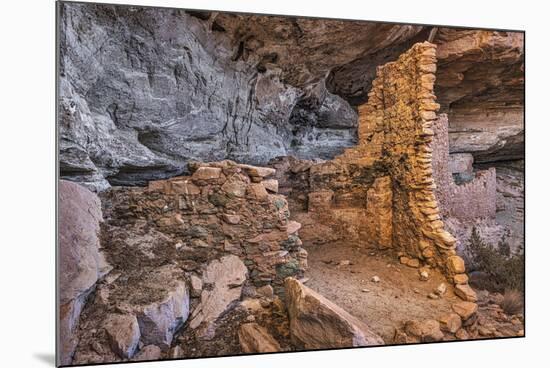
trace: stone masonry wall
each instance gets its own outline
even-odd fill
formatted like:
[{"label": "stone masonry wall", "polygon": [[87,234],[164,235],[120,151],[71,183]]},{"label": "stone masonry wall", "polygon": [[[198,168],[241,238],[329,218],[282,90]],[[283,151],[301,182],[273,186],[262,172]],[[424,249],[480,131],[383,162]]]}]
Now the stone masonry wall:
[{"label": "stone masonry wall", "polygon": [[[346,151],[338,160],[363,165],[371,165],[380,160],[391,176],[393,196],[393,211],[392,220],[393,246],[399,248],[410,256],[420,259],[433,266],[445,266],[448,258],[454,256],[455,239],[443,227],[435,195],[435,184],[432,175],[432,151],[431,144],[434,134],[432,127],[439,106],[435,101],[433,90],[436,69],[435,46],[428,43],[415,44],[408,52],[401,55],[397,61],[379,67],[369,97],[368,103],[359,107],[359,146]],[[464,270],[445,268],[452,273]]]},{"label": "stone masonry wall", "polygon": [[374,244],[381,248],[391,248],[413,264],[420,265],[424,264],[443,270],[456,285],[456,293],[465,300],[476,300],[475,292],[467,285],[464,262],[455,252],[456,240],[444,227],[436,197],[436,184],[434,179],[432,162],[433,154],[434,124],[439,106],[435,101],[434,88],[436,65],[436,45],[425,42],[415,45],[396,60],[379,67],[367,103],[359,107],[358,145],[347,150],[332,161],[312,165],[309,169],[308,213],[321,224],[331,224],[336,236],[340,230],[344,238],[351,238],[365,244]]},{"label": "stone masonry wall", "polygon": [[175,177],[171,179],[150,182],[148,188],[116,188],[116,195],[106,193],[111,197],[105,202],[112,203],[109,212],[120,233],[122,226],[129,227],[128,233],[137,232],[136,223],[146,222],[148,230],[163,234],[171,249],[171,260],[180,262],[185,270],[193,272],[209,261],[228,255],[237,255],[248,268],[248,278],[253,286],[272,285],[276,291],[284,292],[282,282],[287,275],[300,278],[307,264],[307,252],[300,247],[301,241],[297,234],[301,224],[290,220],[287,202],[284,196],[277,194],[277,180],[267,178],[274,173],[275,169],[243,165],[227,160],[213,163],[193,163],[189,165],[192,175]]},{"label": "stone masonry wall", "polygon": [[434,171],[433,173],[436,185],[436,196],[442,216],[447,217],[453,217],[465,221],[471,221],[477,218],[494,218],[496,214],[496,172],[494,168],[476,172],[473,180],[459,185],[455,184],[450,170],[449,161],[448,119],[446,114],[440,114],[437,120],[433,124],[434,136],[432,144],[433,152],[432,166]]}]

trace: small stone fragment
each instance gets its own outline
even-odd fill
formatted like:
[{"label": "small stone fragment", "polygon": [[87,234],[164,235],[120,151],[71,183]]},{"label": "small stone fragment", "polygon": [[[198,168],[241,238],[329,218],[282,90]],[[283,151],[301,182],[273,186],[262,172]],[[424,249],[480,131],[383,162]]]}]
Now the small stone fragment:
[{"label": "small stone fragment", "polygon": [[192,178],[195,180],[205,180],[218,179],[221,175],[222,172],[220,168],[201,166],[203,167],[200,167],[193,173]]},{"label": "small stone fragment", "polygon": [[462,301],[452,305],[452,309],[463,319],[461,320],[466,320],[471,317],[474,313],[476,313],[478,309],[478,305],[475,303],[466,301]]},{"label": "small stone fragment", "polygon": [[421,270],[419,274],[419,277],[421,281],[427,281],[429,278],[429,274],[427,270]]},{"label": "small stone fragment", "polygon": [[441,326],[441,330],[446,332],[455,333],[461,328],[462,324],[461,318],[458,314],[454,313],[450,313],[446,315],[441,317],[439,321]]},{"label": "small stone fragment", "polygon": [[264,285],[256,290],[256,293],[261,296],[269,298],[272,298],[274,295],[274,291],[272,286],[270,285]]},{"label": "small stone fragment", "polygon": [[239,224],[240,220],[240,216],[239,215],[231,214],[223,214],[223,218],[225,222],[229,223],[234,225]]},{"label": "small stone fragment", "polygon": [[158,346],[154,345],[148,345],[139,351],[139,353],[131,360],[136,361],[143,361],[156,360],[160,359],[161,354],[161,350]]},{"label": "small stone fragment", "polygon": [[107,317],[104,323],[104,327],[108,337],[112,350],[122,358],[131,358],[136,350],[137,349],[140,337],[140,331],[137,319],[134,315],[124,315],[114,314]]},{"label": "small stone fragment", "polygon": [[455,335],[456,337],[461,340],[465,340],[469,339],[469,335],[467,331],[465,329],[461,328],[455,333]]},{"label": "small stone fragment", "polygon": [[443,283],[441,283],[436,289],[434,292],[436,294],[440,296],[443,296],[447,290],[447,286]]},{"label": "small stone fragment", "polygon": [[190,288],[191,296],[194,297],[200,297],[202,290],[202,281],[198,276],[194,275],[193,274],[190,278]]},{"label": "small stone fragment", "polygon": [[453,276],[453,280],[455,284],[464,284],[468,283],[468,276],[465,274],[457,274]]},{"label": "small stone fragment", "polygon": [[467,284],[458,284],[460,285],[455,285],[455,294],[465,301],[474,302],[478,301],[477,300],[477,295],[473,289]]},{"label": "small stone fragment", "polygon": [[409,335],[414,336],[420,338],[424,342],[430,342],[439,341],[443,339],[444,335],[440,329],[440,325],[438,321],[434,320],[428,320],[422,321],[410,320],[405,323],[405,332]]},{"label": "small stone fragment", "polygon": [[261,182],[267,191],[273,193],[278,193],[278,180],[274,179],[266,179],[268,180],[264,180]]}]

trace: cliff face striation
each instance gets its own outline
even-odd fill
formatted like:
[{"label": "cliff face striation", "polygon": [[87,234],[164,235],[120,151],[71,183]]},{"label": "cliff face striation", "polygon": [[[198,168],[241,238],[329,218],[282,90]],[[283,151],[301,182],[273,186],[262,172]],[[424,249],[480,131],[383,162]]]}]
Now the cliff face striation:
[{"label": "cliff face striation", "polygon": [[[331,159],[357,143],[357,105],[366,103],[377,66],[393,60],[414,43],[426,40],[434,33],[431,27],[314,19],[84,4],[60,4],[60,65],[59,94],[60,170],[63,178],[81,183],[96,191],[115,185],[145,185],[149,180],[166,178],[186,173],[188,160],[214,161],[227,158],[250,164],[264,164],[274,157],[292,155],[306,159]],[[518,158],[522,154],[523,132],[522,110],[523,37],[517,33],[439,29],[435,36],[441,66],[437,75],[436,90],[444,111],[449,114],[451,152],[471,152],[479,162]]]}]

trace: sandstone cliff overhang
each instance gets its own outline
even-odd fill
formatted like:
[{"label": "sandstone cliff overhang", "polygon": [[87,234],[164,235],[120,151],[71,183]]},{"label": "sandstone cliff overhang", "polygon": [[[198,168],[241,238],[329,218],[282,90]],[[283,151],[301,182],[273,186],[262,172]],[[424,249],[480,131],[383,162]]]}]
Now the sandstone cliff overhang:
[{"label": "sandstone cliff overhang", "polygon": [[[98,192],[112,185],[144,185],[151,180],[168,178],[186,173],[189,160],[215,161],[227,158],[250,164],[265,164],[275,156],[290,155],[308,159],[331,159],[357,143],[357,115],[354,108],[367,101],[378,66],[395,59],[414,44],[428,39],[434,27],[337,20],[130,7],[96,4],[60,3],[59,100],[60,171],[63,178],[81,183]],[[432,41],[439,46],[440,68],[437,72],[436,88],[443,111],[450,115],[450,151],[473,153],[478,162],[518,159],[523,156],[523,56],[523,33],[439,28]]]}]

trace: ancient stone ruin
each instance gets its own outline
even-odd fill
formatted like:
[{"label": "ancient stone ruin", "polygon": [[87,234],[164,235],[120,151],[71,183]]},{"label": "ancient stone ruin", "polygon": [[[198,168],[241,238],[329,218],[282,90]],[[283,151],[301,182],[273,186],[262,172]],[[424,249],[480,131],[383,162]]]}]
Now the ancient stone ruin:
[{"label": "ancient stone ruin", "polygon": [[[163,120],[170,109],[151,105],[150,112],[136,111],[148,125],[133,136],[125,129],[136,123],[127,106],[107,105],[116,130],[116,140],[101,136],[106,130],[95,124],[100,140],[113,149],[101,163],[92,156],[100,150],[92,143],[85,155],[75,142],[83,133],[77,119],[104,122],[102,93],[68,103],[77,86],[62,82],[63,168],[67,180],[60,181],[60,363],[78,364],[197,357],[364,346],[523,335],[523,314],[505,314],[493,295],[473,289],[459,246],[472,224],[484,223],[492,231],[499,212],[498,174],[495,168],[474,168],[474,154],[450,151],[448,109],[442,114],[434,91],[436,76],[452,74],[452,64],[437,70],[438,45],[425,41],[419,30],[408,29],[407,41],[392,49],[396,57],[376,67],[369,76],[368,92],[358,97],[357,112],[338,96],[328,93],[326,84],[305,85],[311,73],[324,71],[325,64],[317,59],[314,71],[283,69],[296,88],[274,82],[266,68],[278,58],[263,59],[255,67],[254,92],[263,91],[261,108],[252,107],[251,96],[246,97],[246,111],[240,111],[239,98],[219,111],[216,92],[202,93],[211,87],[197,76],[195,95],[187,99],[212,110],[201,118],[217,127],[224,118],[221,141],[205,139],[196,124],[190,133],[179,131],[177,117],[158,128],[154,119]],[[189,15],[190,28],[202,30],[204,22],[221,34],[233,26],[230,20],[205,18],[200,12]],[[247,120],[281,119],[280,114],[291,123],[290,127],[255,126]],[[242,84],[247,68],[228,72],[229,89]],[[188,77],[184,63],[170,70],[178,84]],[[200,68],[215,69],[222,65],[201,48],[205,61]],[[330,73],[333,77],[355,73],[354,61]],[[67,70],[77,69],[81,56],[69,52]],[[231,58],[236,63],[253,51],[242,46]],[[327,79],[328,85],[346,95],[349,91],[335,79]],[[193,150],[195,144],[200,160],[176,161]],[[152,71],[147,82],[159,93],[164,93]],[[79,13],[68,8],[67,19],[84,22]],[[164,95],[166,105],[174,104],[178,114],[186,108]],[[516,146],[504,144],[503,154],[510,154]],[[291,147],[278,146],[288,137],[293,137]],[[323,135],[329,136],[330,147],[323,147]],[[373,50],[373,60],[386,60]],[[356,140],[349,131],[357,124]],[[444,103],[451,99],[443,87]],[[257,153],[261,165],[249,158]],[[194,64],[189,48],[184,55]],[[272,143],[279,155],[265,147]],[[135,139],[144,146],[127,144]],[[320,126],[306,126],[314,119]],[[209,93],[208,103],[200,99]]]},{"label": "ancient stone ruin", "polygon": [[[445,230],[439,214],[439,201],[432,167],[434,128],[436,124],[438,107],[433,92],[436,66],[435,45],[423,43],[414,46],[396,61],[379,68],[368,103],[359,107],[359,143],[332,161],[311,165],[307,170],[307,213],[317,221],[332,225],[331,231],[340,232],[342,237],[383,249],[391,248],[401,255],[402,262],[418,265],[424,264],[440,268],[453,280],[458,280],[459,289],[473,298],[473,294],[467,285],[463,261],[455,252],[455,238]],[[305,189],[303,183],[298,183],[301,191]]]}]

